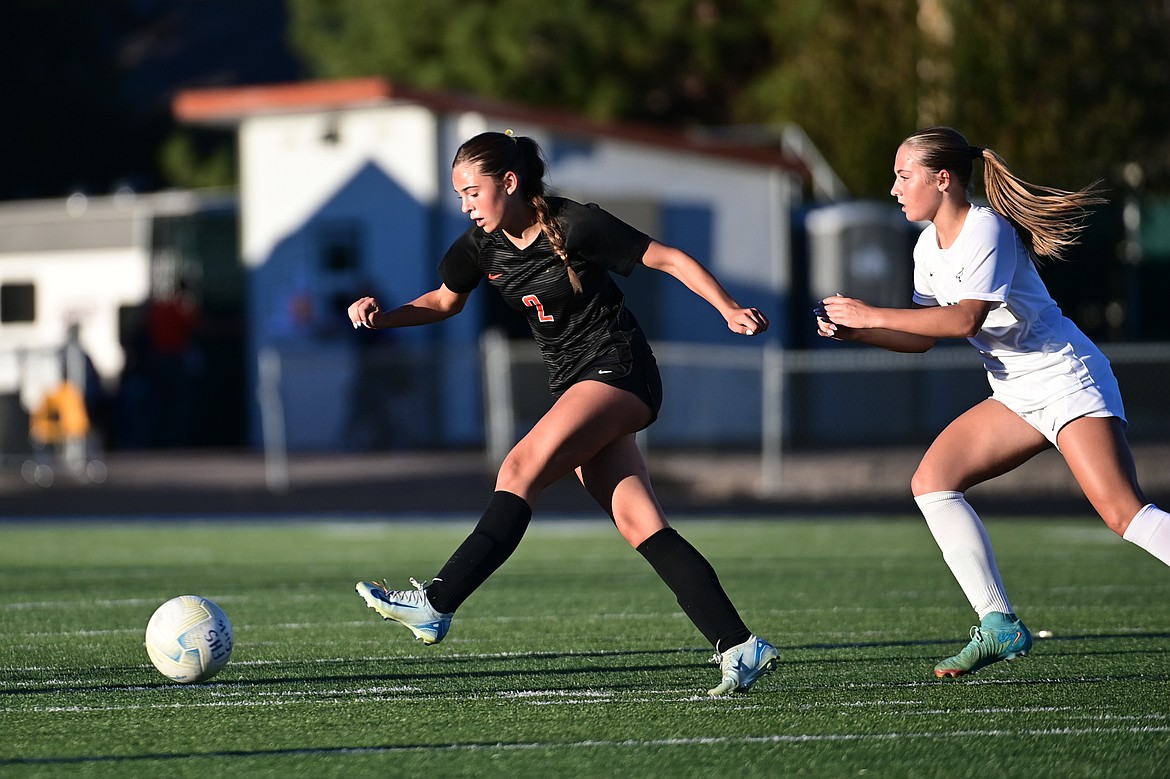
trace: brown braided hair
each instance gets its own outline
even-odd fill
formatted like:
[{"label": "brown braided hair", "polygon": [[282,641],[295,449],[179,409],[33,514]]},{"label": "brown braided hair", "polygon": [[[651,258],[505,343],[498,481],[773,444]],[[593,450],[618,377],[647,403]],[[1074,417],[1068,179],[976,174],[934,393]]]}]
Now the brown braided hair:
[{"label": "brown braided hair", "polygon": [[984,184],[990,206],[1012,224],[1035,261],[1041,258],[1062,259],[1065,250],[1078,242],[1090,207],[1107,203],[1096,183],[1077,191],[1070,191],[1032,184],[1014,174],[999,154],[990,149],[970,145],[962,134],[950,127],[933,127],[916,131],[901,144],[917,152],[916,161],[933,174],[946,169],[958,184],[969,190],[971,185],[973,161],[980,158],[984,163]]},{"label": "brown braided hair", "polygon": [[453,168],[460,165],[474,165],[486,176],[500,182],[508,171],[515,173],[518,180],[520,194],[534,210],[539,227],[566,268],[573,290],[579,295],[583,290],[579,277],[571,266],[561,225],[550,213],[545,194],[544,178],[547,167],[540,146],[530,137],[512,135],[511,130],[504,133],[488,131],[474,136],[459,147],[452,164]]}]

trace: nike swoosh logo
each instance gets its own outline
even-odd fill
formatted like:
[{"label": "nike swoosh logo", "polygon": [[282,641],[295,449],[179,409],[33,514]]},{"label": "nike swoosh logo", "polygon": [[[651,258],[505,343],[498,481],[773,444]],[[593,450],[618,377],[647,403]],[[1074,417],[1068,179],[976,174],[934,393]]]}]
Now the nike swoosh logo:
[{"label": "nike swoosh logo", "polygon": [[375,597],[385,603],[389,605],[403,608],[414,609],[420,608],[419,606],[409,603],[399,602],[388,598],[382,593],[375,591]]},{"label": "nike swoosh logo", "polygon": [[602,369],[604,370],[598,370],[597,374],[601,375],[610,374],[614,372],[611,370],[606,370]]},{"label": "nike swoosh logo", "polygon": [[502,277],[503,273],[497,273],[493,274],[489,273],[487,277],[488,277],[489,280],[496,280]]}]

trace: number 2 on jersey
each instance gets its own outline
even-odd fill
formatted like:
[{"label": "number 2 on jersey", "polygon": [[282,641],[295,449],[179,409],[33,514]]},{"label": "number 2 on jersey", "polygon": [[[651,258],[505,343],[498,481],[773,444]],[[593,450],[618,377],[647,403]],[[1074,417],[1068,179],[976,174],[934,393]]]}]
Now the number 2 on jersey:
[{"label": "number 2 on jersey", "polygon": [[539,321],[544,322],[550,322],[554,321],[554,317],[546,313],[542,304],[536,295],[529,294],[522,297],[522,302],[525,306],[534,307],[537,312]]}]

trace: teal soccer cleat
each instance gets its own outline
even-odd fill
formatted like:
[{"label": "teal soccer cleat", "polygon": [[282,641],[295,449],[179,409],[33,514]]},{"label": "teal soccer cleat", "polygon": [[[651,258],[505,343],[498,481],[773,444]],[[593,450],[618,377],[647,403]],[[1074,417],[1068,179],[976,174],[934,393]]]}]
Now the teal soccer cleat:
[{"label": "teal soccer cleat", "polygon": [[385,583],[371,582],[358,582],[356,590],[370,608],[374,610],[385,619],[396,621],[410,629],[413,634],[426,645],[436,644],[443,640],[449,629],[453,614],[439,612],[432,607],[426,596],[426,586],[411,578],[414,590],[391,590]]},{"label": "teal soccer cleat", "polygon": [[1033,644],[1032,635],[1024,624],[1017,619],[1010,622],[1004,620],[999,626],[979,625],[971,628],[971,640],[964,649],[957,654],[938,663],[933,670],[937,678],[954,677],[974,672],[991,664],[1001,661],[1010,661],[1027,655]]},{"label": "teal soccer cleat", "polygon": [[716,653],[711,661],[720,665],[722,676],[720,684],[707,692],[711,696],[720,696],[734,691],[745,692],[762,676],[773,672],[777,666],[779,653],[774,645],[751,634],[748,640],[721,653]]}]

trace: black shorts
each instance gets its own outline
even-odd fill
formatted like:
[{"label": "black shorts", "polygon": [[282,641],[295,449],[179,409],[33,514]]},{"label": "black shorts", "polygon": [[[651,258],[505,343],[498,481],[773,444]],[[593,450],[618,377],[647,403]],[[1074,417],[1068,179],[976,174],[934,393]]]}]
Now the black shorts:
[{"label": "black shorts", "polygon": [[662,404],[663,392],[661,377],[654,355],[649,349],[633,349],[629,351],[632,356],[628,362],[623,362],[615,356],[606,356],[592,363],[578,374],[573,383],[589,380],[601,382],[632,393],[644,402],[651,412],[651,418],[642,429],[653,423],[657,418]]}]

